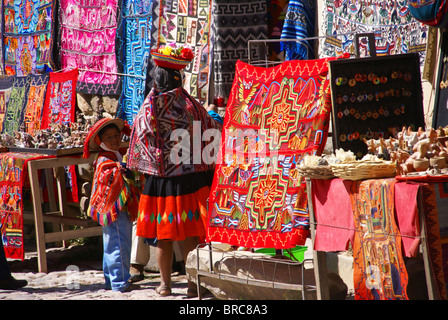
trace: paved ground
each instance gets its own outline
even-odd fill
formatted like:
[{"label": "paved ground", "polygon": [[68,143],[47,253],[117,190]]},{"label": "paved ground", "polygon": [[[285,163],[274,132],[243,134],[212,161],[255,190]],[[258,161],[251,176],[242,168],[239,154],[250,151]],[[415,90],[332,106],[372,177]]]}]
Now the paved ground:
[{"label": "paved ground", "polygon": [[0,290],[0,300],[57,300],[61,299],[70,300],[144,300],[199,300],[195,298],[186,298],[187,276],[177,273],[173,273],[173,278],[172,296],[164,297],[159,296],[155,291],[160,281],[158,273],[145,272],[145,280],[138,282],[140,289],[125,293],[115,292],[105,289],[101,265],[101,252],[98,246],[91,246],[81,247],[77,246],[66,249],[57,248],[49,249],[47,255],[48,273],[39,273],[37,265],[37,252],[26,252],[25,261],[9,261],[9,265],[13,275],[17,279],[24,279],[28,281],[28,285],[22,289],[14,291],[6,290]]}]

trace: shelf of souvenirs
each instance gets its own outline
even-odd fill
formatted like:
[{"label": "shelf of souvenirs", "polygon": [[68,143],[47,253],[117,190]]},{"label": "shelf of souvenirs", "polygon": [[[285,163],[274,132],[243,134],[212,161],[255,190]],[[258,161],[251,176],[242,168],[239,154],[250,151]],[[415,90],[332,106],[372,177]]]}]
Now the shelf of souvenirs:
[{"label": "shelf of souvenirs", "polygon": [[[98,119],[86,120],[82,117],[78,117],[76,122],[65,124],[50,124],[49,128],[41,129],[26,128],[23,124],[18,131],[11,134],[5,132],[0,134],[0,152],[36,153],[54,156],[75,155],[83,154],[84,142],[92,125]],[[130,143],[127,141],[123,141],[123,146],[125,147]]]},{"label": "shelf of souvenirs", "polygon": [[363,142],[367,148],[367,152],[361,159],[356,155],[356,151],[340,149],[335,150],[334,154],[318,156],[305,156],[298,168],[306,178],[327,178],[338,177],[350,180],[356,180],[372,178],[397,177],[409,179],[426,177],[442,179],[448,179],[448,127],[432,128],[425,130],[421,128],[414,132],[410,127],[404,127],[393,136],[386,138],[364,138]]}]

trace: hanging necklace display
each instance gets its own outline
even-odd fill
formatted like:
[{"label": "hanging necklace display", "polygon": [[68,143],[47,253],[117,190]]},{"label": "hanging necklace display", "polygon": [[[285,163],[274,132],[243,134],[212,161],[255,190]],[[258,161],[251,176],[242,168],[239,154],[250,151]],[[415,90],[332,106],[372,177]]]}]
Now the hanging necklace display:
[{"label": "hanging necklace display", "polygon": [[[331,79],[333,99],[335,107],[333,116],[334,146],[346,150],[351,150],[358,155],[367,152],[363,139],[377,139],[381,138],[388,139],[393,133],[404,125],[418,127],[423,126],[422,106],[419,105],[421,88],[418,78],[419,59],[417,54],[397,55],[399,56],[361,58],[356,60],[331,62],[330,67],[333,78]],[[448,88],[448,64],[448,55],[444,62],[446,66],[444,70],[443,85]],[[364,6],[367,1],[362,1]]]}]

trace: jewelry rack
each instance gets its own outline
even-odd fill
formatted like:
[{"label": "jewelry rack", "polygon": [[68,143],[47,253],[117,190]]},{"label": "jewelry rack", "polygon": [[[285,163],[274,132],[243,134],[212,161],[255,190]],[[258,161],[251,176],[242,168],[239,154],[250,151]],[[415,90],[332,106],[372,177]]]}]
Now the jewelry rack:
[{"label": "jewelry rack", "polygon": [[414,132],[420,127],[425,128],[423,109],[423,100],[419,61],[419,57],[417,53],[386,56],[336,60],[329,63],[330,83],[332,95],[332,115],[333,145],[336,150],[340,148],[353,151],[359,160],[368,152],[365,140],[382,138],[386,139],[402,131],[402,127],[413,127]]}]

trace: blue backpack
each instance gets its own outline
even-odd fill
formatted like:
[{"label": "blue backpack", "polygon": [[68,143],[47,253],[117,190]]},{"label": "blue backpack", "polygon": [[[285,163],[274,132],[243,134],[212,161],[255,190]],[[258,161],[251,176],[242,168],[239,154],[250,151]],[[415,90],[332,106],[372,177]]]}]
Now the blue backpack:
[{"label": "blue backpack", "polygon": [[448,1],[444,0],[408,0],[408,8],[413,17],[417,20],[423,23],[431,26],[436,27],[442,28],[448,25],[448,17],[447,13],[448,7]]}]

